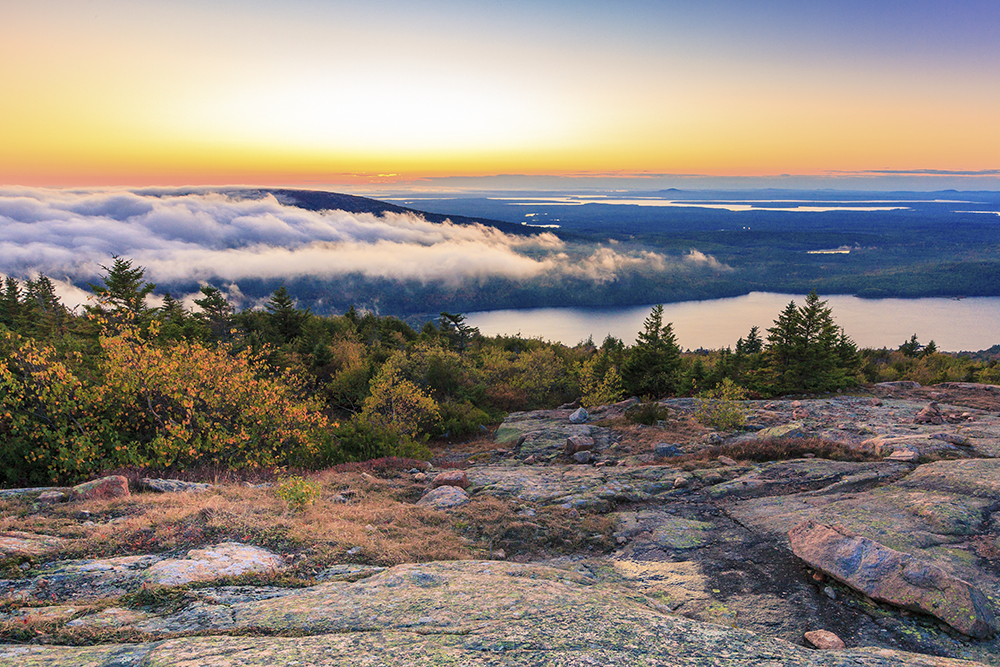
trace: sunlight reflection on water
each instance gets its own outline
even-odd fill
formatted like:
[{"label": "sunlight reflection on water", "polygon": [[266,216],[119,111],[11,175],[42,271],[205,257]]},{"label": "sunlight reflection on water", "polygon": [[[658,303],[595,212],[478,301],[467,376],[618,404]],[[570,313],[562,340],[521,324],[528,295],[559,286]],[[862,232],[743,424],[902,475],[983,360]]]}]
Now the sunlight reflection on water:
[{"label": "sunlight reflection on water", "polygon": [[[865,299],[842,295],[825,297],[836,321],[860,347],[897,347],[916,333],[922,344],[934,339],[939,349],[950,351],[986,349],[1000,342],[1000,297],[902,299]],[[520,333],[524,337],[540,337],[573,345],[592,336],[598,346],[608,333],[631,344],[649,313],[651,305],[608,309],[557,308],[487,311],[467,313],[467,321],[487,335]],[[792,300],[802,306],[805,296],[755,292],[744,296],[712,300],[664,304],[664,322],[673,322],[673,329],[682,348],[717,348],[732,346],[756,324],[764,335],[782,309]]]}]

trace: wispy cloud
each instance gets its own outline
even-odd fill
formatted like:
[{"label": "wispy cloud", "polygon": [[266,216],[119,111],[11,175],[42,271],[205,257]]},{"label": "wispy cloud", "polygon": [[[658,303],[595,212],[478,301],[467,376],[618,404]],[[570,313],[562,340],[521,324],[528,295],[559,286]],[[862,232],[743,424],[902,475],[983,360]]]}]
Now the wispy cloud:
[{"label": "wispy cloud", "polygon": [[23,189],[0,190],[0,272],[16,276],[42,272],[56,279],[96,280],[113,255],[127,256],[146,268],[148,280],[160,283],[220,281],[229,283],[249,278],[290,279],[306,276],[329,278],[349,274],[456,285],[497,276],[528,280],[542,275],[586,277],[600,283],[612,280],[626,270],[658,271],[698,266],[718,270],[726,267],[696,251],[680,260],[649,251],[621,251],[609,248],[569,250],[556,235],[511,236],[488,226],[432,223],[416,215],[391,213],[382,215],[336,211],[316,212],[282,204],[270,195],[251,200],[207,191],[181,195],[124,191],[76,191]]},{"label": "wispy cloud", "polygon": [[869,175],[874,176],[996,176],[1000,175],[1000,169],[964,170],[922,169],[898,170],[880,169],[882,170],[875,169],[871,170],[847,171],[832,171],[827,173],[834,175],[859,176]]}]

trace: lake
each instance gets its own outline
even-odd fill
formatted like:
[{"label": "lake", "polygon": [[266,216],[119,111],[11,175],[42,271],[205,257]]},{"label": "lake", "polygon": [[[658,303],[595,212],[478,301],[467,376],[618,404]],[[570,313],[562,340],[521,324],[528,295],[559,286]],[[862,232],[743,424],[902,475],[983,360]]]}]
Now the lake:
[{"label": "lake", "polygon": [[[897,299],[868,299],[839,295],[825,297],[836,321],[860,347],[898,347],[915,333],[922,344],[934,340],[941,351],[978,351],[1000,343],[1000,297]],[[479,328],[484,335],[519,334],[524,337],[540,337],[573,345],[590,337],[599,345],[608,333],[631,345],[640,331],[652,305],[618,308],[548,308],[473,312],[466,315],[468,324]],[[752,325],[760,327],[762,336],[790,301],[803,305],[805,295],[754,292],[744,296],[712,300],[664,304],[664,322],[672,322],[679,346],[687,349],[734,347],[737,339],[746,336]]]}]

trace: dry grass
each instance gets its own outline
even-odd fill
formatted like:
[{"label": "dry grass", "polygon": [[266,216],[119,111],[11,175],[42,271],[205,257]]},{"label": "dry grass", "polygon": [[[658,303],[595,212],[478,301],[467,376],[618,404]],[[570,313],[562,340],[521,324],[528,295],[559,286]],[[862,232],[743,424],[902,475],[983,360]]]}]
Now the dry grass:
[{"label": "dry grass", "polygon": [[723,445],[709,446],[699,452],[672,458],[670,463],[676,463],[687,469],[711,466],[718,456],[727,456],[738,461],[766,462],[811,457],[842,461],[877,461],[883,458],[871,452],[852,448],[844,444],[813,437],[793,437],[789,438],[770,438]]},{"label": "dry grass", "polygon": [[[276,496],[274,487],[226,484],[198,493],[139,493],[123,499],[78,502],[36,507],[25,501],[3,501],[2,526],[8,530],[23,530],[70,539],[60,558],[86,557],[95,558],[146,553],[180,552],[224,541],[235,541],[260,546],[282,554],[293,562],[290,576],[308,578],[333,563],[355,562],[390,566],[398,563],[488,557],[501,547],[510,555],[569,552],[610,546],[612,522],[559,508],[539,507],[530,519],[518,515],[519,507],[491,498],[476,498],[458,511],[447,513],[414,505],[428,485],[414,482],[411,474],[394,472],[387,480],[367,473],[330,470],[306,476],[321,489],[316,502],[298,510]],[[6,559],[10,565],[23,559]]]}]

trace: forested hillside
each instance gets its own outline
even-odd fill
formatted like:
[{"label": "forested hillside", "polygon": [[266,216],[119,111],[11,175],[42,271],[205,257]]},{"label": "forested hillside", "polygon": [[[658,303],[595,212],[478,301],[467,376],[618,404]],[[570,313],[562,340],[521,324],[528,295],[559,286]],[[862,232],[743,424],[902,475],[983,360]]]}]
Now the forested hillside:
[{"label": "forested hillside", "polygon": [[316,467],[389,455],[423,457],[429,439],[466,437],[500,421],[508,412],[555,406],[576,401],[591,408],[635,395],[649,400],[678,395],[767,396],[849,390],[864,382],[889,379],[997,381],[1000,377],[996,362],[944,355],[912,338],[895,350],[858,350],[847,334],[834,324],[829,307],[813,292],[801,306],[790,302],[765,333],[754,328],[728,349],[682,353],[660,306],[653,308],[633,346],[611,337],[598,344],[588,341],[575,346],[510,336],[484,337],[458,314],[444,312],[418,330],[398,319],[350,309],[341,315],[318,316],[297,306],[295,295],[282,285],[272,293],[263,309],[237,312],[218,288],[203,285],[193,313],[166,293],[160,307],[150,307],[147,298],[157,287],[145,280],[145,269],[116,256],[99,282],[91,285],[92,299],[82,312],[70,312],[56,296],[51,280],[43,275],[23,283],[7,277],[0,300],[0,455],[6,485],[75,481],[106,469],[129,465],[173,469],[199,465]]}]

